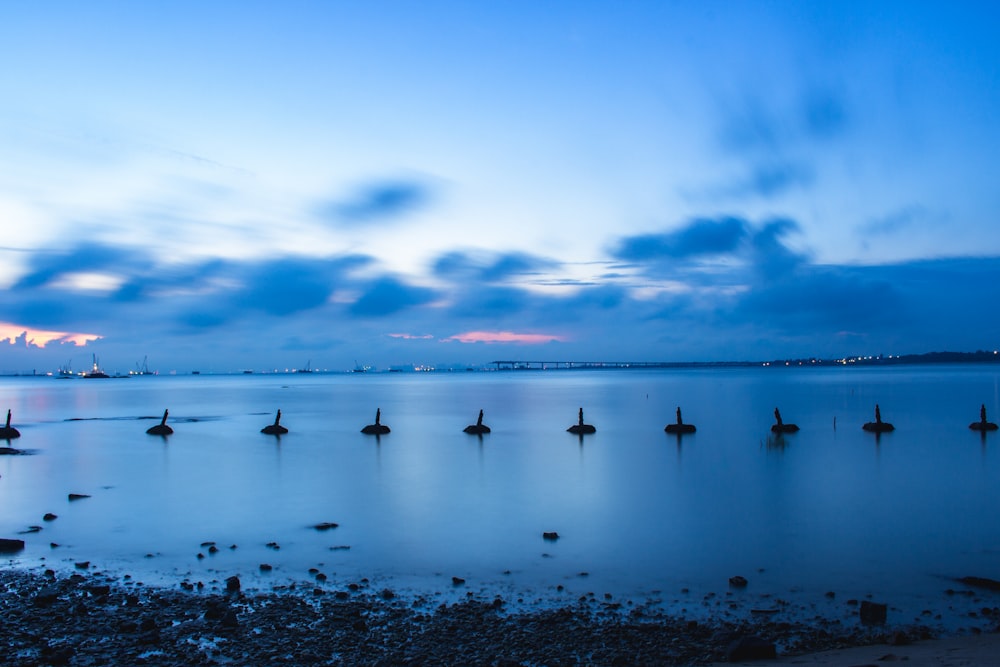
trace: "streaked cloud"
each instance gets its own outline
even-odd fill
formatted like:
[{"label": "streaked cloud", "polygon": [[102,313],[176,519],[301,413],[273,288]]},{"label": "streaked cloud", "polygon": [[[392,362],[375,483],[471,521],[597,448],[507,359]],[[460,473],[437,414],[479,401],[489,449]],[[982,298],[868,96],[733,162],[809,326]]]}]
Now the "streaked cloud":
[{"label": "streaked cloud", "polygon": [[427,185],[416,181],[398,180],[388,180],[366,184],[344,199],[337,199],[320,206],[318,210],[323,218],[332,222],[352,226],[392,222],[429,204],[431,199],[431,192]]},{"label": "streaked cloud", "polygon": [[430,340],[434,339],[434,336],[430,334],[421,334],[399,333],[388,333],[387,336],[391,338],[405,340]]},{"label": "streaked cloud", "polygon": [[457,334],[444,339],[443,342],[477,343],[495,344],[500,343],[512,343],[522,345],[536,345],[557,342],[563,342],[569,339],[566,336],[534,333],[519,333],[508,331],[471,331]]},{"label": "streaked cloud", "polygon": [[521,252],[506,252],[460,251],[456,250],[446,253],[434,260],[431,269],[435,275],[454,280],[473,280],[487,282],[501,282],[517,278],[524,278],[537,276],[549,271],[558,270],[560,263],[552,259]]}]

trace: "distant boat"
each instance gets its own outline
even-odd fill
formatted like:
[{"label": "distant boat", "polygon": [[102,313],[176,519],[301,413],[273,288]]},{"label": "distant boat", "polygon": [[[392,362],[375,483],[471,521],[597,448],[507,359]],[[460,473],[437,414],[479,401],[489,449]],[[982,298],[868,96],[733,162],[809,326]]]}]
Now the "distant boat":
[{"label": "distant boat", "polygon": [[357,373],[364,373],[368,371],[370,367],[359,365],[356,360],[355,363],[355,367],[352,372]]},{"label": "distant boat", "polygon": [[311,368],[311,360],[309,360],[306,365],[305,368],[296,370],[295,372],[298,373],[313,373],[313,370]]},{"label": "distant boat", "polygon": [[244,369],[243,374],[252,374],[255,372],[251,369],[249,370],[245,370]]},{"label": "distant boat", "polygon": [[158,373],[155,371],[150,371],[148,367],[148,363],[147,361],[148,357],[144,356],[141,366],[137,361],[136,365],[136,369],[133,371],[129,371],[129,375],[155,375]]},{"label": "distant boat", "polygon": [[99,361],[96,356],[94,353],[93,358],[92,371],[83,374],[84,378],[100,379],[105,378],[109,378],[110,376],[103,372],[99,365]]},{"label": "distant boat", "polygon": [[200,375],[200,371],[196,370],[195,370],[190,373],[193,375]]},{"label": "distant boat", "polygon": [[70,360],[67,365],[58,369],[58,377],[65,379],[75,377],[71,367],[73,362]]}]

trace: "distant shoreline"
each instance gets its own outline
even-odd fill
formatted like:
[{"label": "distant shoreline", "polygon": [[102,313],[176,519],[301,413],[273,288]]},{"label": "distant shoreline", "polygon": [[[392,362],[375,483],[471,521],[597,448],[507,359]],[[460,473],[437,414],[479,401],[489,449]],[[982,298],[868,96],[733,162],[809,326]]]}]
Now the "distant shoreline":
[{"label": "distant shoreline", "polygon": [[911,365],[924,365],[946,363],[1000,363],[1000,352],[979,350],[975,352],[933,352],[921,354],[861,356],[846,357],[834,359],[808,358],[798,358],[752,361],[698,361],[682,362],[618,361],[546,361],[524,360],[497,360],[489,362],[488,366],[494,366],[494,370],[570,370],[593,369],[631,370],[646,369],[756,367],[821,367]]},{"label": "distant shoreline", "polygon": [[[384,370],[368,369],[364,374],[399,373],[416,373],[487,372],[512,371],[690,369],[769,367],[855,367],[950,364],[1000,364],[1000,351],[979,350],[974,352],[952,352],[946,351],[917,354],[853,356],[838,358],[796,358],[750,361],[622,361],[508,360],[495,360],[475,366],[468,365],[389,367]],[[183,376],[194,375],[220,376],[237,375],[297,375],[302,371],[273,369],[256,371],[239,370],[215,372],[209,371],[150,373],[145,375]],[[0,377],[23,377],[58,378],[58,373],[34,370],[28,371],[1,370]],[[360,374],[352,370],[310,370],[307,374],[332,375]],[[113,375],[110,379],[127,378],[131,375]]]}]

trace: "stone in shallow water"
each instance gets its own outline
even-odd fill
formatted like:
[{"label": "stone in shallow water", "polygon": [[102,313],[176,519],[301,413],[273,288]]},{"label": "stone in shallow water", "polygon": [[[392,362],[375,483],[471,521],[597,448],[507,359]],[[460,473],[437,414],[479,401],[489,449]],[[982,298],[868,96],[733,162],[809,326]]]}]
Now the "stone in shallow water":
[{"label": "stone in shallow water", "polygon": [[861,601],[859,611],[859,616],[862,623],[868,625],[876,625],[884,624],[887,619],[887,605],[868,601]]},{"label": "stone in shallow water", "polygon": [[25,545],[25,541],[17,539],[0,538],[0,553],[12,553],[23,550]]},{"label": "stone in shallow water", "polygon": [[313,526],[316,530],[320,531],[324,531],[336,528],[340,525],[334,522],[323,522]]}]

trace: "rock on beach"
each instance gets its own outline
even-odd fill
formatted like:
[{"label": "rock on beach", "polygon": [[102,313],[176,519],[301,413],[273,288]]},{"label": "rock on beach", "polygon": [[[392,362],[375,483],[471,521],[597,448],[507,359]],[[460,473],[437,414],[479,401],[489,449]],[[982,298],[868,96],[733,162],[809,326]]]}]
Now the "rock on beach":
[{"label": "rock on beach", "polygon": [[[90,570],[67,575],[0,569],[0,611],[4,634],[3,664],[18,667],[55,663],[61,648],[72,647],[68,664],[93,665],[285,664],[313,665],[328,664],[331,656],[339,656],[336,664],[367,665],[576,665],[678,665],[709,664],[750,651],[788,655],[876,643],[881,656],[889,652],[885,644],[895,631],[794,621],[702,619],[695,620],[642,605],[632,607],[591,599],[556,607],[508,608],[501,596],[468,590],[460,602],[450,604],[419,596],[414,598],[365,582],[326,594],[312,585],[289,587],[274,586],[261,591],[233,587],[229,580],[193,584],[183,580],[181,589],[125,585],[120,578]],[[892,652],[914,649],[893,641]],[[860,662],[830,662],[826,665],[864,664]]]}]

